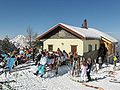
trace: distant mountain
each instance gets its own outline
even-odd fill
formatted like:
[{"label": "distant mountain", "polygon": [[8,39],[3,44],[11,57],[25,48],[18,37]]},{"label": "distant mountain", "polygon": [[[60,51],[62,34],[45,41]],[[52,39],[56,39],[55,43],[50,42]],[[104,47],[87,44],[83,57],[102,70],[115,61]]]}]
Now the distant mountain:
[{"label": "distant mountain", "polygon": [[18,48],[22,48],[26,46],[28,46],[28,42],[27,38],[23,35],[19,35],[14,38],[9,41],[11,42]]}]

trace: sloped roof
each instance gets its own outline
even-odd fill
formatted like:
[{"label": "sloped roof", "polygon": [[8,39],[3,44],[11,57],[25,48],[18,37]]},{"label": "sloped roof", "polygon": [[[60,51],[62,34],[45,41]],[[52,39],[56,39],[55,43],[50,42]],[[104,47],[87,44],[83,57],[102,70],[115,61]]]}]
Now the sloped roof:
[{"label": "sloped roof", "polygon": [[88,37],[89,39],[89,37],[93,38],[91,37],[96,38],[101,38],[102,37],[112,42],[116,42],[115,43],[119,41],[117,40],[111,36],[105,33],[93,28],[87,28],[89,29],[77,27],[69,25],[68,25],[61,23],[59,23],[71,29],[80,34],[84,37]]},{"label": "sloped roof", "polygon": [[85,38],[96,38],[100,39],[102,37],[100,35],[96,35],[95,32],[90,32],[92,31],[88,28],[89,29],[77,27],[65,24],[61,23],[60,24],[68,28],[81,35]]},{"label": "sloped roof", "polygon": [[85,29],[87,28],[82,28],[69,25],[62,23],[60,23],[56,25],[40,36],[37,38],[41,38],[42,37],[53,30],[57,27],[60,26],[66,28],[75,33],[76,33],[81,36],[85,38],[90,38],[101,39],[101,37],[102,37],[108,40],[113,43],[117,43],[118,41],[114,38],[111,36],[96,29],[92,28],[89,28]]}]

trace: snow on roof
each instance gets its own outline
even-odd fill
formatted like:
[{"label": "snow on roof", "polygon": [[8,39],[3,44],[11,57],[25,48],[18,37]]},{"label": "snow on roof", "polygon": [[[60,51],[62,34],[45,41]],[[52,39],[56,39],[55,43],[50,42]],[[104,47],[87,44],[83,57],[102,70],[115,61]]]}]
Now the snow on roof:
[{"label": "snow on roof", "polygon": [[89,29],[77,27],[69,25],[62,23],[58,23],[68,28],[81,35],[84,37],[90,38],[94,38],[101,39],[101,37],[102,37],[114,43],[115,43],[119,42],[114,38],[113,37],[98,30],[93,28],[87,28]]},{"label": "snow on roof", "polygon": [[117,43],[118,41],[118,40],[107,34],[98,30],[91,28],[89,29],[94,32],[95,32],[95,33],[100,35],[101,37],[105,38],[110,41],[114,43]]}]

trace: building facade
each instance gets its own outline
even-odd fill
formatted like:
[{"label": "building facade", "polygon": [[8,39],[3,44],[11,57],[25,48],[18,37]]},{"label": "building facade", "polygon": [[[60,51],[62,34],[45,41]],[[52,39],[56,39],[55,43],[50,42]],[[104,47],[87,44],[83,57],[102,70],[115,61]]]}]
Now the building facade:
[{"label": "building facade", "polygon": [[56,25],[50,29],[48,31],[37,37],[38,40],[43,41],[43,49],[45,49],[50,52],[55,51],[57,51],[58,48],[60,48],[60,50],[65,50],[67,53],[72,52],[76,52],[80,55],[82,56],[86,53],[98,50],[100,46],[101,42],[102,44],[103,42],[108,50],[108,54],[110,55],[114,53],[115,53],[115,45],[117,44],[117,40],[110,36],[98,30],[91,28],[87,28],[87,26],[83,26],[82,28],[69,25],[61,23],[60,23]]}]

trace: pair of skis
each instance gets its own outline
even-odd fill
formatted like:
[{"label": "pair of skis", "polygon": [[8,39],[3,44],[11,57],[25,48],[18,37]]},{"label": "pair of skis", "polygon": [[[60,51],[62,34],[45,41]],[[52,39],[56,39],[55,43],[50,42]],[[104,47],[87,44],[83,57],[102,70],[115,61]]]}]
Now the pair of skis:
[{"label": "pair of skis", "polygon": [[[100,90],[105,90],[101,87],[99,87],[87,84],[88,83],[78,80],[76,80],[72,78],[70,78],[71,80],[82,84],[83,85],[87,87],[89,87]],[[96,79],[92,79],[92,81],[96,81]]]}]

